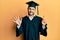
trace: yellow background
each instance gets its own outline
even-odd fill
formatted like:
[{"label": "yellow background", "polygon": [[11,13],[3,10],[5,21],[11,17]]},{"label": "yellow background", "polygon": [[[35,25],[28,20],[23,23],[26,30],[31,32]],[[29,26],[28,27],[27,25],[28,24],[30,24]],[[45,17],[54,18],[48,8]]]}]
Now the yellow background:
[{"label": "yellow background", "polygon": [[[16,31],[15,30],[16,24],[12,22],[14,16],[18,16],[22,17],[26,15],[27,13],[27,5],[25,3],[31,0],[0,0],[0,40],[19,40],[23,39],[22,35],[19,37],[14,36],[16,35]],[[33,0],[41,5],[39,7],[39,13],[41,13],[37,16],[42,16],[40,17],[45,16],[45,18],[48,24],[48,31],[47,29],[48,33],[48,36],[47,37],[41,36],[41,40],[60,40],[60,0]]]}]

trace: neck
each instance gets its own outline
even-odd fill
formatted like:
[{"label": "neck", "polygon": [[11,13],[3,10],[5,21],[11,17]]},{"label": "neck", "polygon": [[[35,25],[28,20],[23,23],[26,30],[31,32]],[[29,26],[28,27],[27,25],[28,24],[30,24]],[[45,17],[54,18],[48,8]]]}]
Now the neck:
[{"label": "neck", "polygon": [[27,15],[30,17],[34,17],[36,15]]},{"label": "neck", "polygon": [[32,20],[33,19],[35,15],[30,15],[32,16],[28,15],[29,19]]}]

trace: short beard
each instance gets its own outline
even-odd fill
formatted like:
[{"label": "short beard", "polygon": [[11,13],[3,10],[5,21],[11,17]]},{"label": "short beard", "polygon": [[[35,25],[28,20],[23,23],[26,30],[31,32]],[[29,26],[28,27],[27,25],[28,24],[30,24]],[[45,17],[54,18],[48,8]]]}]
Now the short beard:
[{"label": "short beard", "polygon": [[32,15],[28,13],[29,16],[33,16],[35,14],[33,13]]}]

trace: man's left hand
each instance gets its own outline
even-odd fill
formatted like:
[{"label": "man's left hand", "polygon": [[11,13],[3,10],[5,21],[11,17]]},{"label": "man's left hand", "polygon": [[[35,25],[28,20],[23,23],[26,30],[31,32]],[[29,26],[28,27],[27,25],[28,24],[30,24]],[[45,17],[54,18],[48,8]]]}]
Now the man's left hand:
[{"label": "man's left hand", "polygon": [[42,25],[45,26],[47,24],[45,18],[43,16]]}]

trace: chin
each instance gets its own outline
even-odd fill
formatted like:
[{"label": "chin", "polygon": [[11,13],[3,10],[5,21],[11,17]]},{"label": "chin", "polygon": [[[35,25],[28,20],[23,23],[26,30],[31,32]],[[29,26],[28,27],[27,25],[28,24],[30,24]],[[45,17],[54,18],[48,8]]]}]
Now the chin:
[{"label": "chin", "polygon": [[32,16],[33,15],[35,14],[33,13],[28,13],[28,15]]},{"label": "chin", "polygon": [[30,14],[28,15],[33,16],[35,14]]}]

